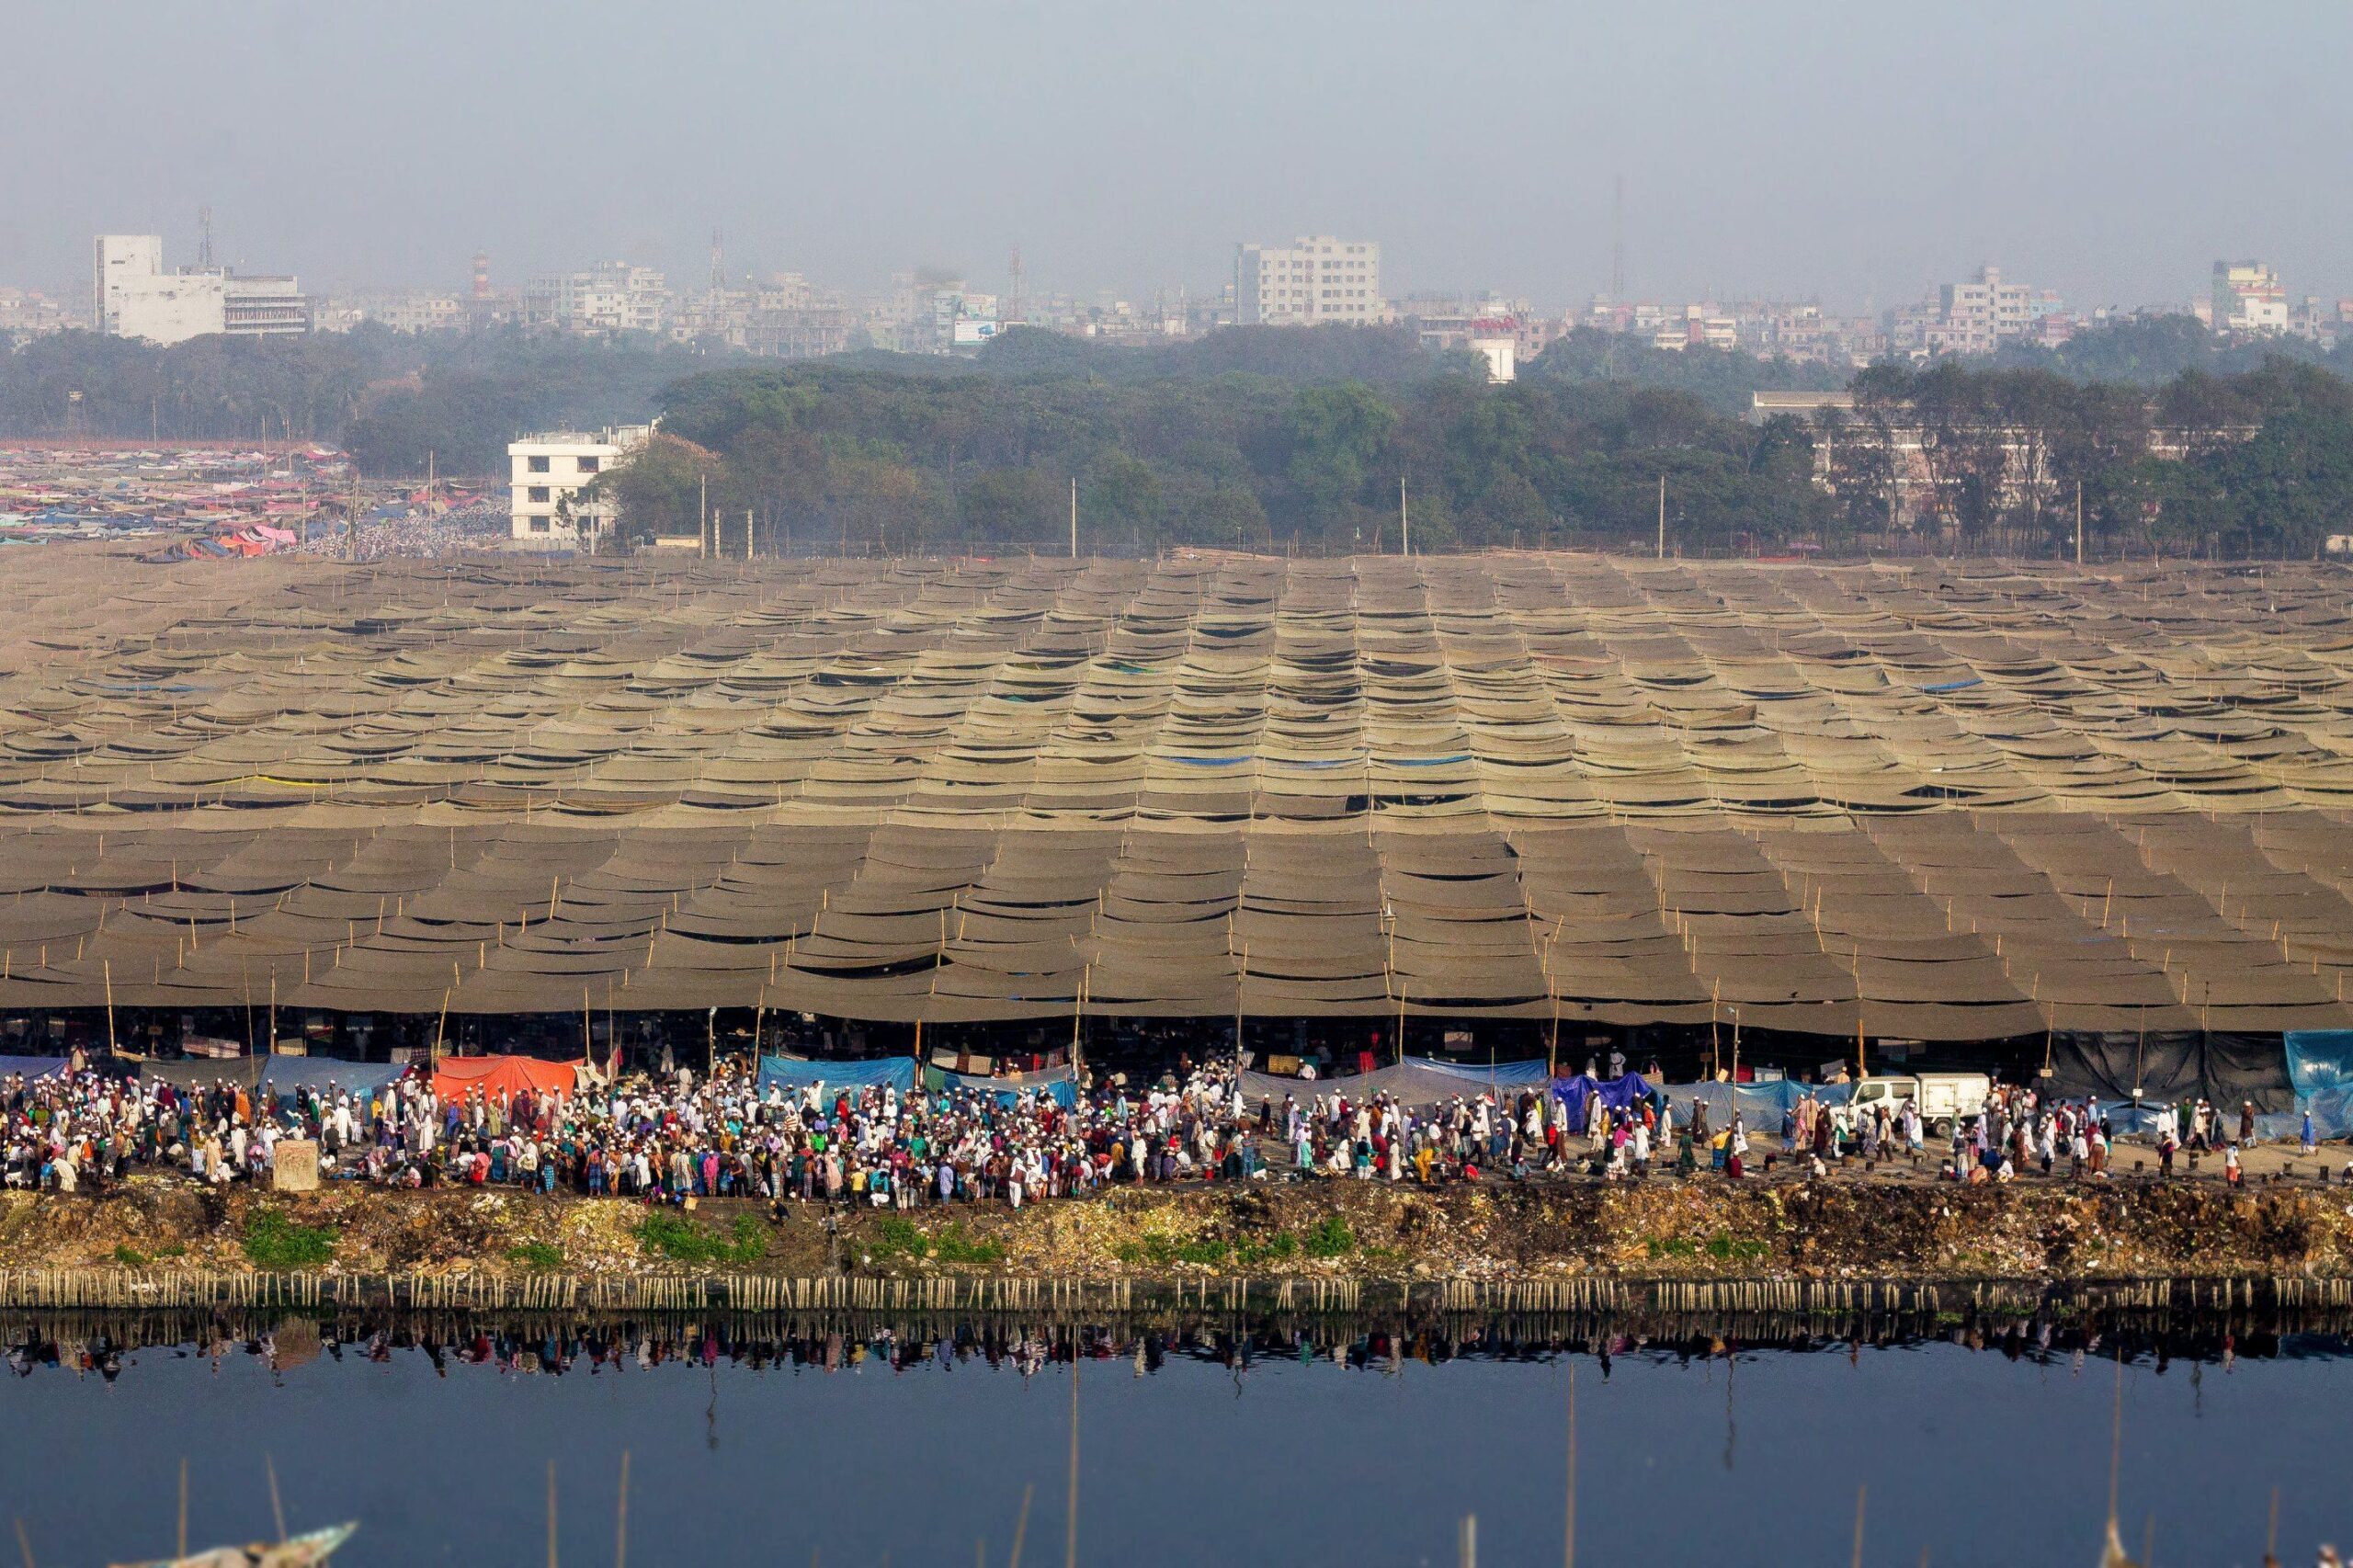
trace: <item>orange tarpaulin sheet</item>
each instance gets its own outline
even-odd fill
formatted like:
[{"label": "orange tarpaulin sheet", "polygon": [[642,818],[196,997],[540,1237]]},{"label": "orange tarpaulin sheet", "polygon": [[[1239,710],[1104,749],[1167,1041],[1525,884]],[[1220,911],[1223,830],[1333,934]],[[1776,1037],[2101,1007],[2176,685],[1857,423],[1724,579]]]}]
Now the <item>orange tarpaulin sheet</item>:
[{"label": "orange tarpaulin sheet", "polygon": [[489,1099],[506,1101],[528,1088],[537,1095],[551,1092],[568,1097],[574,1093],[576,1063],[550,1062],[517,1055],[442,1058],[434,1075],[434,1093],[443,1102],[466,1099],[477,1090]]}]

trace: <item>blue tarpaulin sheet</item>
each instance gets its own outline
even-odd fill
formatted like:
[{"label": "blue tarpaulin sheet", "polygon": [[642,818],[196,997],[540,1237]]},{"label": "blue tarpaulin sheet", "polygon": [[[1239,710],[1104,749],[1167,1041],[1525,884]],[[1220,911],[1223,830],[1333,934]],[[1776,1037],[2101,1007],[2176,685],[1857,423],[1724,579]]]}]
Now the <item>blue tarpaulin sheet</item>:
[{"label": "blue tarpaulin sheet", "polygon": [[1649,1098],[1653,1089],[1639,1073],[1628,1073],[1616,1079],[1604,1079],[1583,1074],[1553,1080],[1552,1092],[1562,1101],[1567,1127],[1582,1131],[1586,1124],[1589,1101],[1597,1093],[1604,1105],[1612,1110],[1622,1110]]},{"label": "blue tarpaulin sheet", "polygon": [[1846,1104],[1852,1093],[1852,1085],[1810,1085],[1786,1079],[1741,1085],[1711,1082],[1662,1085],[1680,1125],[1688,1121],[1690,1101],[1695,1097],[1707,1107],[1711,1130],[1723,1131],[1736,1109],[1747,1130],[1778,1134],[1783,1112],[1810,1092],[1819,1102],[1832,1105]]},{"label": "blue tarpaulin sheet", "polygon": [[1077,1096],[1074,1074],[1069,1069],[1024,1074],[1016,1079],[959,1074],[937,1068],[926,1069],[926,1088],[994,1093],[1001,1105],[1010,1106],[1025,1092],[1042,1093],[1065,1108],[1075,1106]]},{"label": "blue tarpaulin sheet", "polygon": [[2300,1113],[2310,1112],[2317,1136],[2336,1138],[2353,1132],[2353,1030],[2287,1031],[2284,1036],[2289,1073]]},{"label": "blue tarpaulin sheet", "polygon": [[763,1096],[772,1085],[794,1091],[814,1083],[832,1088],[894,1087],[904,1094],[914,1088],[917,1065],[912,1057],[892,1057],[860,1061],[824,1061],[762,1055],[757,1086]]},{"label": "blue tarpaulin sheet", "polygon": [[67,1066],[68,1059],[63,1057],[22,1055],[0,1055],[0,1078],[16,1074],[28,1080],[63,1072]]}]

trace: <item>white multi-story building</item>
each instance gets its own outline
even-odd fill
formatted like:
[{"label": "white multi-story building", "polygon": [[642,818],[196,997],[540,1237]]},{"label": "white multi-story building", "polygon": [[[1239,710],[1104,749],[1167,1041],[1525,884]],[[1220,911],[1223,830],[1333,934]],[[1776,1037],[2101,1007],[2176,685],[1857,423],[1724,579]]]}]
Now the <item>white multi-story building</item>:
[{"label": "white multi-story building", "polygon": [[1237,251],[1235,290],[1241,324],[1295,325],[1336,322],[1363,325],[1386,320],[1389,312],[1381,292],[1379,244],[1308,235],[1285,247],[1244,244]]},{"label": "white multi-story building", "polygon": [[582,335],[607,335],[626,332],[662,333],[668,318],[669,296],[664,274],[657,269],[610,261],[582,271],[541,276],[531,280],[525,294],[525,324]]},{"label": "white multi-story building", "polygon": [[2216,261],[2212,269],[2211,325],[2217,332],[2256,335],[2285,334],[2290,324],[2290,312],[2284,288],[2275,269],[2257,261]]},{"label": "white multi-story building", "polygon": [[548,550],[593,548],[610,528],[615,515],[609,500],[585,497],[580,494],[618,460],[651,438],[652,426],[631,426],[593,432],[549,432],[522,437],[509,445],[511,494],[510,540],[513,547]]},{"label": "white multi-story building", "polygon": [[170,345],[208,335],[296,335],[311,330],[311,302],[301,293],[297,279],[290,276],[239,276],[226,268],[208,267],[165,272],[160,235],[100,235],[95,240],[93,281],[96,323],[100,333]]}]

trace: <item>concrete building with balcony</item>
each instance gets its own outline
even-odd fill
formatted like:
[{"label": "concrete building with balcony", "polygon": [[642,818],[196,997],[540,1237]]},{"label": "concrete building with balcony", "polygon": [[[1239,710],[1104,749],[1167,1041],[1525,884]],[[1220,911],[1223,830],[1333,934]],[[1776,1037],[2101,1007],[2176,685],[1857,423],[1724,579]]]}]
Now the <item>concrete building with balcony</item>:
[{"label": "concrete building with balcony", "polygon": [[609,501],[582,494],[605,472],[652,437],[653,426],[615,426],[596,432],[549,432],[524,437],[510,444],[510,545],[521,549],[561,550],[597,549],[610,532],[615,515]]},{"label": "concrete building with balcony", "polygon": [[1366,325],[1388,320],[1388,306],[1381,293],[1380,244],[1369,242],[1345,241],[1329,236],[1305,236],[1286,246],[1243,244],[1237,252],[1235,286],[1238,322],[1245,325],[1313,325],[1331,322]]}]

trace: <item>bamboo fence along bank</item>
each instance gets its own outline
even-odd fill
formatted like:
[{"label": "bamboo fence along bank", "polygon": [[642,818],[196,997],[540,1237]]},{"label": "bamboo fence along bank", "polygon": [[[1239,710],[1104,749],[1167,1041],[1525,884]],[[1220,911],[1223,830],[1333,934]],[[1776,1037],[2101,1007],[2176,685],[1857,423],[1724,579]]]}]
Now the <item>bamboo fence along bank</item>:
[{"label": "bamboo fence along bank", "polygon": [[1857,1040],[2198,1040],[2200,1051],[2276,1053],[2281,1030],[2344,1027],[2353,949],[2353,579],[2331,567],[2084,571],[1982,562],[1814,568],[1532,555],[1300,562],[1204,555],[1159,562],[344,562],[270,560],[199,572],[74,549],[28,553],[0,588],[0,1014],[103,1010],[108,1030],[202,1008],[339,1015],[595,1017],[716,1007],[936,1026],[1074,1017],[1429,1018],[1785,1029],[1850,1055]]},{"label": "bamboo fence along bank", "polygon": [[0,1270],[0,1308],[98,1311],[395,1309],[604,1313],[627,1312],[1085,1313],[1166,1310],[1224,1312],[1346,1314],[1370,1311],[1424,1311],[1469,1313],[1821,1312],[1902,1313],[2050,1309],[2209,1312],[2353,1310],[2353,1278],[2290,1275],[2163,1278],[2088,1281],[1605,1278],[1518,1281],[1234,1277],[1154,1280],[993,1276],[905,1278],[754,1275],[388,1274],[89,1268]]}]

